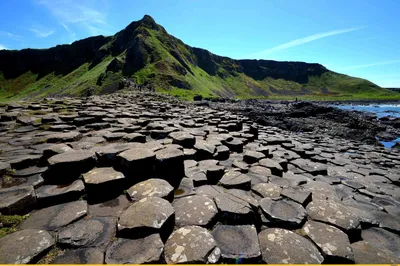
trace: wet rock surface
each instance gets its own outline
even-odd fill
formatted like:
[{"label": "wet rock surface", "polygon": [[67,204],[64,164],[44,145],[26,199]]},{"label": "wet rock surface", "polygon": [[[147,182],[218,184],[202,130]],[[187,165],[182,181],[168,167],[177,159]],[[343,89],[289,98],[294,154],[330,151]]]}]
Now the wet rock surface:
[{"label": "wet rock surface", "polygon": [[370,139],[383,130],[361,115],[305,104],[275,106],[268,111],[257,100],[249,110],[243,103],[214,103],[199,105],[156,94],[127,93],[80,98],[48,99],[36,102],[21,102],[16,105],[0,106],[0,214],[6,218],[12,215],[25,215],[21,224],[0,238],[0,263],[37,263],[56,244],[61,254],[52,259],[52,263],[253,263],[399,263],[400,242],[400,150],[389,150],[377,145]]}]

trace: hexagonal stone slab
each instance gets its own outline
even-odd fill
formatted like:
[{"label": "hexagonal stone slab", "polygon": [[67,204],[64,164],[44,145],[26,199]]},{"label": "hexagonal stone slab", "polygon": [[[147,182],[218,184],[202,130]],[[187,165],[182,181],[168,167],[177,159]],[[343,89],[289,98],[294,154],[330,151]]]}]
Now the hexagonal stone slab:
[{"label": "hexagonal stone slab", "polygon": [[58,242],[61,246],[73,248],[88,247],[96,247],[103,251],[107,246],[111,243],[112,239],[115,235],[116,228],[115,227],[116,219],[112,217],[94,217],[90,218],[82,219],[60,230],[58,236]]},{"label": "hexagonal stone slab", "polygon": [[23,186],[21,187],[13,187],[4,189],[0,189],[0,213],[7,215],[20,214],[25,214],[29,212],[34,208],[36,201],[36,197],[33,186]]},{"label": "hexagonal stone slab", "polygon": [[107,166],[112,166],[116,163],[117,155],[125,151],[136,147],[137,143],[112,143],[102,146],[96,146],[90,149],[90,151],[95,153],[98,158],[98,165],[106,167]]},{"label": "hexagonal stone slab", "polygon": [[365,242],[366,241],[380,249],[384,249],[394,253],[397,254],[400,259],[400,236],[381,228],[372,227],[361,231],[363,232],[362,233],[362,238]]},{"label": "hexagonal stone slab", "polygon": [[129,178],[133,177],[138,178],[144,179],[152,175],[155,162],[155,153],[148,149],[140,148],[132,148],[121,153],[117,155],[117,157],[125,175]]},{"label": "hexagonal stone slab", "polygon": [[41,167],[34,166],[27,168],[18,170],[17,169],[13,175],[13,177],[27,177],[43,173],[44,172],[47,170],[47,167]]},{"label": "hexagonal stone slab", "polygon": [[43,177],[48,184],[67,184],[77,179],[83,173],[87,172],[96,166],[96,157],[94,153],[87,151],[76,151],[72,150],[72,151],[65,152],[54,156],[48,159],[49,167],[47,171],[43,173]]},{"label": "hexagonal stone slab", "polygon": [[340,201],[340,198],[334,187],[326,183],[318,181],[310,181],[306,184],[302,186],[305,190],[311,192],[313,195],[313,199],[327,200]]},{"label": "hexagonal stone slab", "polygon": [[26,229],[5,236],[0,239],[0,264],[23,264],[34,263],[38,261],[45,253],[55,245],[55,241],[53,237],[46,231],[33,229]]},{"label": "hexagonal stone slab", "polygon": [[387,213],[382,211],[375,211],[371,213],[379,222],[379,227],[383,228],[390,231],[400,234],[400,221],[398,218]]},{"label": "hexagonal stone slab", "polygon": [[104,262],[104,252],[96,248],[83,248],[85,249],[70,250],[52,260],[50,264],[103,264]]},{"label": "hexagonal stone slab", "polygon": [[280,196],[282,190],[278,185],[271,183],[260,183],[253,186],[252,187],[252,192],[264,198],[278,199]]},{"label": "hexagonal stone slab", "polygon": [[348,236],[344,232],[333,226],[327,225],[328,224],[312,221],[308,221],[303,228],[304,233],[319,247],[326,259],[325,263],[326,262],[335,263],[354,263],[354,255],[350,246],[350,242]]},{"label": "hexagonal stone slab", "polygon": [[305,206],[311,201],[312,197],[312,193],[301,188],[297,187],[290,187],[286,188],[283,188],[281,192],[281,195],[294,201],[304,206]]},{"label": "hexagonal stone slab", "polygon": [[44,207],[52,206],[58,204],[67,202],[77,200],[84,194],[84,183],[80,180],[75,180],[72,184],[66,185],[45,185],[40,187],[36,190],[37,202],[39,206]]},{"label": "hexagonal stone slab", "polygon": [[228,193],[221,193],[223,194],[216,195],[214,199],[218,209],[220,213],[220,218],[222,222],[229,224],[251,224],[255,222],[255,213],[252,205],[251,205],[246,201]]},{"label": "hexagonal stone slab", "polygon": [[178,187],[181,180],[185,175],[184,162],[184,154],[182,150],[174,148],[166,148],[156,152],[156,160],[155,169],[157,177],[163,179],[167,180],[174,188]]},{"label": "hexagonal stone slab", "polygon": [[184,132],[173,132],[169,134],[169,137],[171,137],[173,141],[173,142],[171,143],[180,145],[185,148],[191,148],[195,145],[196,141],[196,138],[192,135],[190,133]]},{"label": "hexagonal stone slab", "polygon": [[46,137],[48,143],[67,142],[71,142],[76,141],[82,138],[82,134],[81,134],[78,132],[68,132],[64,133],[59,133],[48,135]]},{"label": "hexagonal stone slab", "polygon": [[216,243],[211,234],[206,229],[196,226],[185,226],[173,232],[166,242],[164,254],[165,261],[169,264],[184,263],[215,263],[219,260],[220,252],[219,248],[216,247]]},{"label": "hexagonal stone slab", "polygon": [[21,226],[22,229],[43,229],[48,231],[52,231],[57,230],[74,222],[87,215],[88,207],[86,201],[77,201],[58,205],[36,211],[30,213],[28,219],[23,222]]},{"label": "hexagonal stone slab", "polygon": [[123,212],[119,217],[118,225],[117,226],[119,235],[134,236],[136,237],[145,236],[155,233],[159,233],[163,238],[165,234],[169,233],[169,230],[173,228],[174,218],[174,210],[171,204],[167,201],[158,197],[146,197],[135,203]]},{"label": "hexagonal stone slab", "polygon": [[278,225],[282,227],[289,228],[295,228],[300,226],[303,222],[307,215],[306,211],[303,206],[297,203],[290,200],[285,199],[279,200],[274,200],[267,198],[265,198],[260,201],[260,206],[263,213],[269,222],[274,225]]},{"label": "hexagonal stone slab", "polygon": [[146,197],[159,197],[167,200],[172,202],[174,189],[166,180],[160,179],[148,179],[148,180],[140,182],[128,189],[127,194],[133,201],[137,201],[142,199]]},{"label": "hexagonal stone slab", "polygon": [[277,162],[271,159],[267,159],[269,158],[265,159],[261,159],[259,162],[260,165],[269,169],[270,169],[271,173],[274,175],[282,177],[283,171],[283,169],[281,165]]},{"label": "hexagonal stone slab", "polygon": [[159,263],[161,255],[163,251],[164,245],[159,235],[160,234],[153,234],[144,238],[136,239],[124,239],[120,238],[113,243],[107,250],[105,260],[106,264],[136,264],[155,263]]},{"label": "hexagonal stone slab", "polygon": [[230,261],[238,260],[238,259],[242,262],[257,262],[260,258],[261,253],[259,243],[257,237],[257,233],[256,229],[254,225],[240,225],[236,226],[224,225],[217,225],[213,231],[212,234],[217,244],[221,251],[221,257],[229,262]]},{"label": "hexagonal stone slab", "polygon": [[255,151],[253,151],[249,150],[251,151],[246,151],[244,155],[243,156],[243,161],[249,164],[252,164],[257,162],[266,156],[263,153]]},{"label": "hexagonal stone slab", "polygon": [[312,220],[324,222],[338,227],[345,231],[347,233],[350,231],[355,230],[359,227],[360,223],[358,216],[357,216],[343,205],[340,203],[334,201],[324,200],[314,200],[308,204],[306,209],[309,216]]},{"label": "hexagonal stone slab", "polygon": [[301,159],[297,159],[289,162],[291,164],[315,176],[318,175],[328,175],[327,166],[319,163],[315,163],[307,160]]},{"label": "hexagonal stone slab", "polygon": [[218,211],[214,201],[204,196],[195,195],[182,198],[174,201],[173,206],[175,210],[175,226],[180,227],[191,225],[195,225],[208,227],[212,225],[215,220]]},{"label": "hexagonal stone slab", "polygon": [[226,188],[236,188],[241,189],[250,190],[251,182],[251,178],[245,174],[240,173],[242,172],[236,171],[230,171],[226,173],[225,173],[223,177],[220,180],[221,185],[225,187]]},{"label": "hexagonal stone slab", "polygon": [[146,141],[146,136],[143,135],[138,133],[129,133],[131,134],[127,134],[122,138],[126,141],[130,142],[134,142],[145,143]]},{"label": "hexagonal stone slab", "polygon": [[51,146],[45,149],[44,149],[43,153],[43,157],[45,158],[49,158],[58,154],[59,154],[73,150],[72,149],[71,147],[63,143],[59,144],[54,144]]},{"label": "hexagonal stone slab", "polygon": [[297,234],[285,229],[271,228],[262,231],[258,235],[263,262],[270,264],[320,264],[325,260],[313,243],[305,238],[300,236]]},{"label": "hexagonal stone slab", "polygon": [[125,178],[124,174],[115,170],[111,167],[106,167],[104,168],[95,168],[84,174],[83,175],[83,179],[85,186],[85,190],[88,197],[88,201],[92,203],[97,202],[103,202],[110,199],[114,198],[123,192],[124,187],[125,183]]},{"label": "hexagonal stone slab", "polygon": [[366,241],[361,241],[350,244],[353,251],[355,259],[355,263],[358,264],[398,264],[400,260],[396,255],[396,254],[385,249],[379,248],[370,243]]},{"label": "hexagonal stone slab", "polygon": [[130,204],[130,202],[125,194],[113,199],[109,200],[101,203],[89,205],[89,213],[91,216],[112,217],[118,217]]}]

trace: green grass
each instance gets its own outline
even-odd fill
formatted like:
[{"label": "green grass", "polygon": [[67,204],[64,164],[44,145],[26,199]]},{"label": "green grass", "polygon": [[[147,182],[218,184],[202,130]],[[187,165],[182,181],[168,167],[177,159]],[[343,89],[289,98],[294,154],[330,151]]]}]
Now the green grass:
[{"label": "green grass", "polygon": [[0,215],[0,223],[4,224],[2,228],[0,228],[0,238],[1,238],[9,234],[16,232],[18,229],[18,227],[22,222],[24,220],[29,216],[27,215],[22,216],[18,215]]}]

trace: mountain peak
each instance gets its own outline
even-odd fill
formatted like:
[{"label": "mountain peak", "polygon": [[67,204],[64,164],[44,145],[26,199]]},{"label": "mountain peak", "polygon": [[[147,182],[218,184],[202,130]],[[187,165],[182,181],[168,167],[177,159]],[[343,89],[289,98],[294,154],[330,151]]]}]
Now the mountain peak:
[{"label": "mountain peak", "polygon": [[157,30],[158,28],[158,26],[154,19],[149,15],[146,14],[142,19],[137,22],[141,24],[142,25],[144,25],[150,27],[152,29]]}]

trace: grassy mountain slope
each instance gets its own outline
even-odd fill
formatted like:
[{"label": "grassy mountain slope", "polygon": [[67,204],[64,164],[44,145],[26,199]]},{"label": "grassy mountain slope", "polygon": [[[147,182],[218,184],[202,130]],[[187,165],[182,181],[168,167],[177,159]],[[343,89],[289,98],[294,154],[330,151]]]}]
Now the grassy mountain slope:
[{"label": "grassy mountain slope", "polygon": [[151,86],[157,90],[189,99],[198,94],[208,97],[232,97],[307,98],[322,99],[333,98],[337,99],[386,98],[400,98],[400,94],[380,87],[366,80],[351,77],[330,71],[321,65],[298,62],[279,62],[268,60],[236,60],[215,55],[204,49],[190,47],[168,33],[149,16],[145,16],[142,20],[130,24],[125,29],[110,37],[97,36],[78,41],[70,45],[60,45],[53,48],[40,50],[27,49],[19,51],[0,51],[0,100],[11,100],[25,97],[38,98],[50,95],[71,95],[75,96],[114,91],[120,89],[123,77],[128,78],[136,83]]}]

